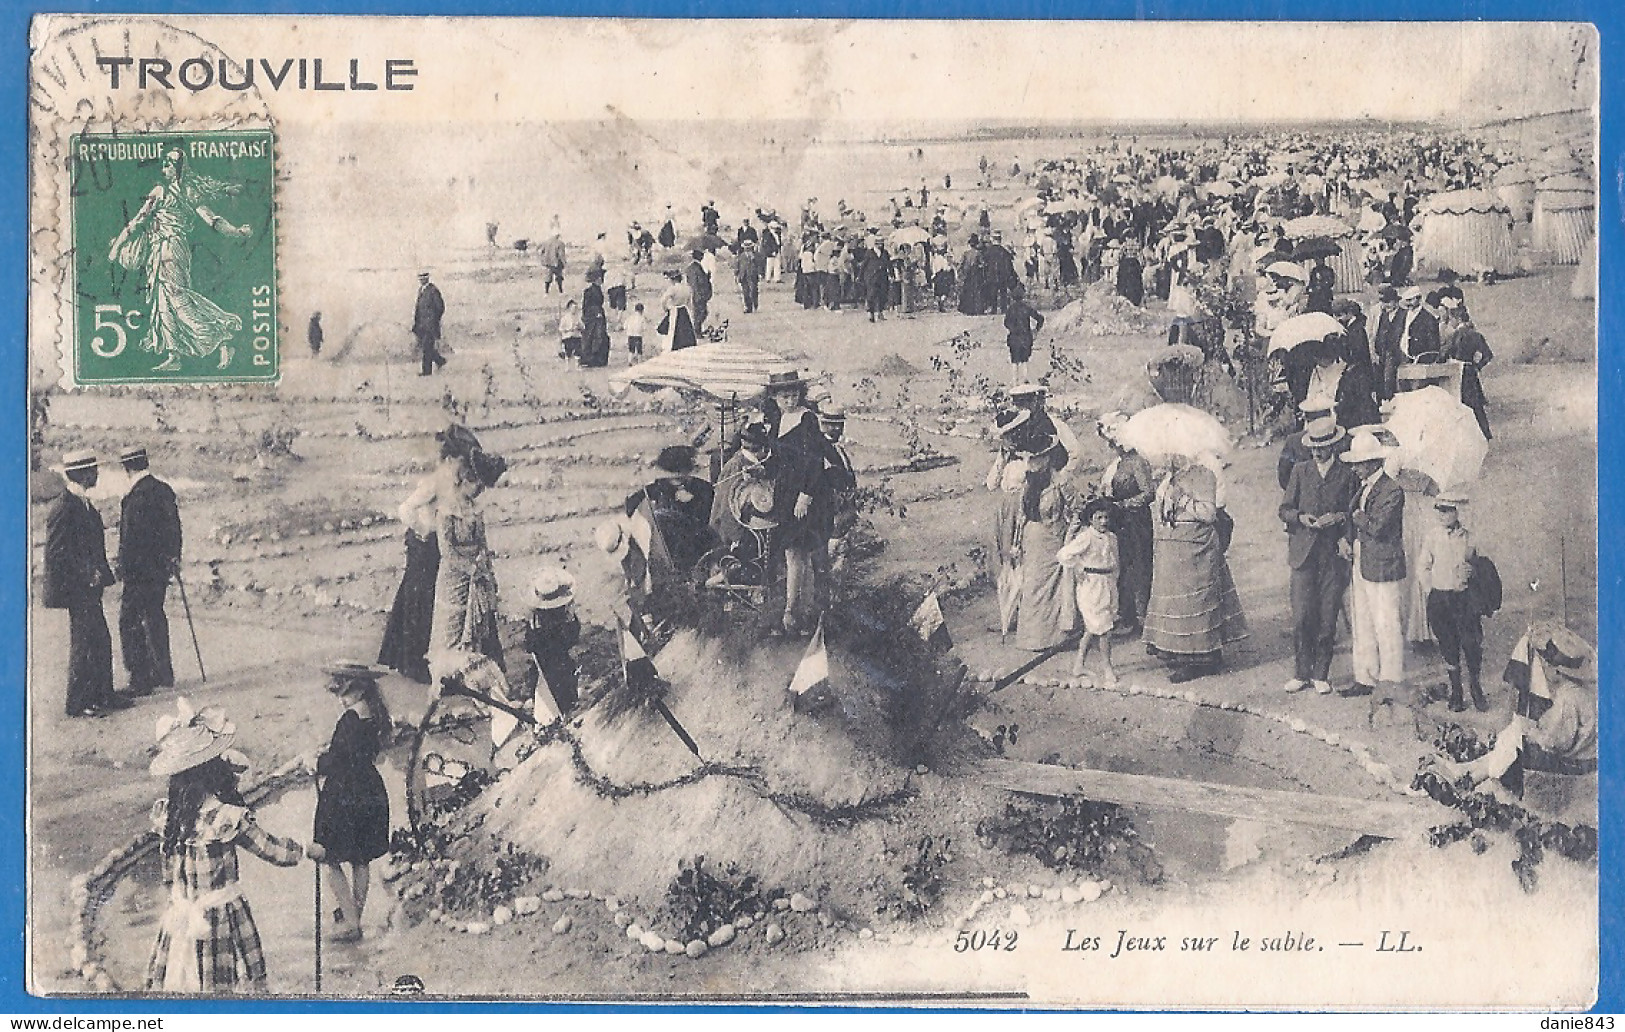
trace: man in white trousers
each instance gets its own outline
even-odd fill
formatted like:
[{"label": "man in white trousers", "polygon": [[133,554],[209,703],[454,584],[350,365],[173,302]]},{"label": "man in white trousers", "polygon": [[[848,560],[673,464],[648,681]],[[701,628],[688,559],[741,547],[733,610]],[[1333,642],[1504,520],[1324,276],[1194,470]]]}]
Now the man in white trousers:
[{"label": "man in white trousers", "polygon": [[1403,539],[1404,495],[1399,485],[1382,469],[1390,450],[1365,428],[1355,431],[1348,449],[1340,458],[1351,467],[1359,482],[1350,512],[1349,534],[1344,546],[1352,552],[1351,600],[1353,684],[1338,693],[1345,697],[1373,696],[1373,707],[1399,701],[1404,679],[1404,638],[1401,614],[1401,591],[1406,573]]}]

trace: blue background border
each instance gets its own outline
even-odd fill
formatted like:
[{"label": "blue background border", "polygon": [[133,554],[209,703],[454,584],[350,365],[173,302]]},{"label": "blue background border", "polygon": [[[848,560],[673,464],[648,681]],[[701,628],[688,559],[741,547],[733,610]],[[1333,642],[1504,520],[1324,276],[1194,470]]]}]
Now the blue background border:
[{"label": "blue background border", "polygon": [[[1609,0],[1533,3],[1508,0],[1308,0],[1260,2],[1245,0],[1100,0],[1089,4],[1030,0],[587,0],[570,0],[549,5],[501,0],[388,0],[339,0],[250,3],[96,3],[23,1],[0,13],[0,297],[0,312],[11,312],[1,336],[6,360],[0,366],[0,484],[12,485],[0,498],[0,521],[9,543],[0,554],[0,621],[0,683],[6,686],[0,718],[0,932],[0,1013],[206,1013],[230,1008],[281,1013],[390,1011],[389,1002],[351,1004],[292,1001],[235,1004],[37,999],[26,994],[24,973],[25,867],[25,679],[27,476],[27,83],[29,18],[40,11],[190,15],[220,13],[874,18],[1348,20],[1540,20],[1591,22],[1599,29],[1602,91],[1599,299],[1598,624],[1602,716],[1601,813],[1601,976],[1597,1012],[1625,1013],[1625,800],[1620,798],[1625,762],[1612,748],[1622,731],[1615,665],[1623,615],[1618,591],[1625,590],[1625,555],[1605,530],[1621,512],[1620,418],[1625,380],[1617,342],[1624,312],[1618,258],[1625,245],[1621,205],[1625,167],[1621,135],[1625,109],[1625,4]],[[421,1004],[423,1010],[505,1012],[536,1010],[539,1004]],[[550,1011],[576,1012],[600,1008],[554,1005]],[[1518,944],[1508,943],[1508,959],[1515,957]]]}]

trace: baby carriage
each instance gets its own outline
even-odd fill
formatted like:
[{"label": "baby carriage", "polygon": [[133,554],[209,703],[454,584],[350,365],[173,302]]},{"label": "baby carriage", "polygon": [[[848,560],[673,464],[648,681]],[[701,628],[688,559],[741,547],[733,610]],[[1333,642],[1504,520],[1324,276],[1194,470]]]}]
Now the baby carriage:
[{"label": "baby carriage", "polygon": [[771,514],[773,499],[772,488],[764,482],[752,482],[737,489],[730,500],[729,510],[737,526],[724,544],[702,556],[695,567],[699,585],[723,595],[725,609],[746,608],[756,612],[764,608],[771,578],[770,563],[772,535],[778,524]]}]

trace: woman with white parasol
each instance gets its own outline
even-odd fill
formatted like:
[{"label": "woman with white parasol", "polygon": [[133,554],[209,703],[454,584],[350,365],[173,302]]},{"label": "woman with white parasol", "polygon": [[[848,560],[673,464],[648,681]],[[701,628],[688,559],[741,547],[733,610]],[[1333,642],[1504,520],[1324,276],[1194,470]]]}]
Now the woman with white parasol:
[{"label": "woman with white parasol", "polygon": [[1164,404],[1143,411],[1125,422],[1118,439],[1156,464],[1162,474],[1151,506],[1154,538],[1151,595],[1145,619],[1143,639],[1152,653],[1174,668],[1169,679],[1177,683],[1219,671],[1224,646],[1247,636],[1246,621],[1224,553],[1219,479],[1211,467],[1230,446],[1229,436],[1221,424],[1206,413],[1186,405]]}]

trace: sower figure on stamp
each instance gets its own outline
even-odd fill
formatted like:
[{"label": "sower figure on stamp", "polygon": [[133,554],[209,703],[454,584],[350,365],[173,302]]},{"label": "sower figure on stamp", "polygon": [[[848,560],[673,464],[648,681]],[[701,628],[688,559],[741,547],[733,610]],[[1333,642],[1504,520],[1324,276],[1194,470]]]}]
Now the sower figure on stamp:
[{"label": "sower figure on stamp", "polygon": [[209,208],[207,203],[240,193],[242,188],[187,169],[182,151],[171,148],[164,157],[162,169],[163,181],[148,194],[143,204],[109,246],[109,259],[126,269],[144,273],[151,314],[138,348],[165,356],[155,370],[179,369],[179,357],[202,358],[219,351],[219,369],[227,368],[234,352],[225,343],[243,327],[242,317],[226,311],[192,288],[192,231],[198,221],[226,237],[245,240],[253,234],[250,226],[235,226]]},{"label": "sower figure on stamp", "polygon": [[421,361],[420,376],[428,376],[437,368],[443,368],[447,360],[438,352],[438,344],[441,338],[441,325],[444,312],[444,301],[437,287],[430,282],[430,273],[420,272],[418,278],[420,284],[416,300],[412,329]]},{"label": "sower figure on stamp", "polygon": [[154,688],[174,686],[167,620],[164,609],[167,584],[179,569],[182,547],[182,528],[174,492],[169,485],[150,474],[147,449],[137,446],[124,450],[119,459],[133,483],[122,500],[117,561],[118,578],[123,582],[118,623],[123,660],[130,677],[128,691],[131,696],[150,695]]},{"label": "sower figure on stamp", "polygon": [[111,639],[102,606],[103,590],[114,581],[106,559],[104,528],[99,514],[84,493],[97,484],[99,468],[96,456],[87,450],[67,454],[60,469],[66,486],[48,512],[42,605],[69,611],[69,655],[66,711],[69,716],[96,716],[131,705],[113,692]]}]

